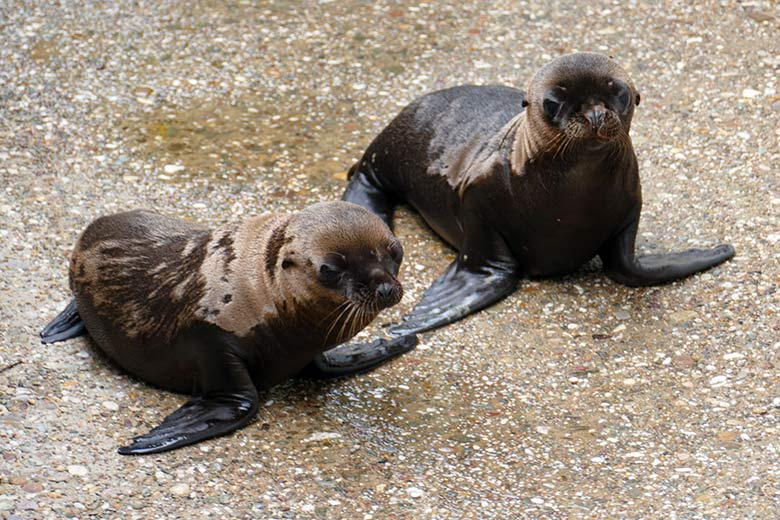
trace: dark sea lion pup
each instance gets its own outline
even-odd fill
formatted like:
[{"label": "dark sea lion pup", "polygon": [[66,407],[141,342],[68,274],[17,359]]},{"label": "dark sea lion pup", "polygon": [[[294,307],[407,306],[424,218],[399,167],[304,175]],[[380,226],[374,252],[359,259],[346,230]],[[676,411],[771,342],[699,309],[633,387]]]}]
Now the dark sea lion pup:
[{"label": "dark sea lion pup", "polygon": [[631,286],[661,284],[712,267],[734,256],[734,248],[725,244],[712,249],[636,257],[635,241],[642,202],[637,160],[628,134],[634,109],[641,99],[626,72],[607,56],[589,53],[563,55],[542,68],[533,78],[527,95],[516,89],[497,86],[461,86],[425,95],[406,107],[370,145],[360,161],[350,169],[350,180],[343,199],[367,207],[391,226],[394,207],[403,201],[416,209],[435,232],[458,250],[458,257],[431,286],[411,314],[391,331],[401,334],[424,331],[450,323],[491,304],[514,290],[520,277],[545,276],[571,272],[598,254],[610,279]]},{"label": "dark sea lion pup", "polygon": [[54,342],[88,333],[102,350],[128,372],[161,388],[197,395],[164,420],[162,424],[118,451],[123,454],[154,453],[173,449],[240,428],[250,421],[258,409],[258,393],[303,371],[322,376],[340,376],[368,370],[414,347],[417,338],[332,348],[360,332],[380,311],[401,301],[402,289],[396,278],[404,251],[384,222],[356,204],[335,202],[313,205],[294,215],[267,214],[212,229],[146,211],[135,211],[98,218],[87,227],[76,244],[70,263],[70,286],[76,299],[40,333],[44,342]]}]

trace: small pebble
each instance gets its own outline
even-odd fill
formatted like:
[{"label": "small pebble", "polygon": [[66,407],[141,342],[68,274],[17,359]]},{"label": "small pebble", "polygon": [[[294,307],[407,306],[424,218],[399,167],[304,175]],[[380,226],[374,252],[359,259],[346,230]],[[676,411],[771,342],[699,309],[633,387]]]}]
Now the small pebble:
[{"label": "small pebble", "polygon": [[164,166],[164,172],[168,174],[172,174],[180,172],[186,169],[186,167],[181,165],[180,165],[169,164]]},{"label": "small pebble", "polygon": [[424,494],[423,490],[419,488],[415,487],[409,487],[405,490],[409,496],[413,498],[419,498],[423,496]]},{"label": "small pebble", "polygon": [[38,504],[32,500],[22,499],[17,502],[16,507],[18,509],[28,511],[33,511],[38,509]]},{"label": "small pebble", "polygon": [[715,387],[719,387],[725,385],[727,381],[727,377],[722,375],[718,375],[711,378],[709,381],[710,386]]},{"label": "small pebble", "polygon": [[116,403],[112,401],[103,401],[102,404],[105,409],[112,411],[118,411],[120,406]]},{"label": "small pebble", "polygon": [[22,486],[22,490],[26,492],[27,493],[40,493],[44,489],[42,485],[38,483],[32,482],[28,482]]},{"label": "small pebble", "polygon": [[83,477],[88,474],[88,470],[85,466],[81,465],[69,465],[67,468],[68,473],[75,476]]},{"label": "small pebble", "polygon": [[188,485],[184,483],[180,483],[171,487],[170,490],[173,495],[180,496],[188,496],[190,493],[190,489]]}]

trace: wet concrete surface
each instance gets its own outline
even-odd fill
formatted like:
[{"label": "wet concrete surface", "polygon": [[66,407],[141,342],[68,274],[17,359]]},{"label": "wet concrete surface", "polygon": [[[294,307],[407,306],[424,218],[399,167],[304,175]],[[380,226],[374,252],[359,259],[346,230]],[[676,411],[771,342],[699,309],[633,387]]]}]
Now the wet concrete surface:
[{"label": "wet concrete surface", "polygon": [[[563,2],[321,2],[7,3],[0,6],[0,469],[0,518],[401,518],[776,518],[780,491],[780,315],[779,277],[780,149],[778,74],[780,67],[780,8],[773,2]],[[291,381],[267,392],[256,422],[233,435],[163,455],[138,458],[119,457],[116,448],[156,424],[185,399],[133,380],[108,363],[83,339],[47,346],[38,344],[37,331],[68,301],[67,256],[81,228],[101,214],[142,206],[212,224],[340,197],[347,170],[378,131],[406,104],[422,93],[462,83],[524,85],[537,68],[559,53],[588,49],[611,54],[629,70],[643,97],[631,130],[642,173],[645,205],[638,246],[645,252],[733,243],[737,258],[707,273],[659,288],[629,289],[610,282],[594,264],[563,278],[524,282],[514,295],[476,316],[422,337],[418,350],[370,374],[334,382]],[[399,212],[396,231],[406,247],[404,303],[379,318],[363,337],[401,316],[454,256],[411,211]]]}]

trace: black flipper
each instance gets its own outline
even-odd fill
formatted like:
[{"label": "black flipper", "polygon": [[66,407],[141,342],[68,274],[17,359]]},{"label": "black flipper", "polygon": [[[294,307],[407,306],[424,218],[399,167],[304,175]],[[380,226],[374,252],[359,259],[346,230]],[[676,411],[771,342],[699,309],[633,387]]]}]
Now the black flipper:
[{"label": "black flipper", "polygon": [[599,253],[608,276],[616,282],[630,286],[646,286],[666,283],[715,266],[733,257],[736,252],[731,245],[724,244],[708,250],[694,249],[676,253],[647,255],[640,257],[635,257],[635,242],[638,225],[638,218],[630,223],[627,227],[604,245]]},{"label": "black flipper", "polygon": [[414,335],[406,336],[388,339],[379,339],[367,344],[350,344],[340,345],[319,355],[304,370],[303,375],[311,377],[326,378],[342,377],[364,372],[371,370],[398,356],[414,349],[418,342],[418,338]]},{"label": "black flipper", "polygon": [[473,271],[463,267],[458,259],[452,263],[424,294],[422,299],[409,316],[404,317],[403,322],[390,328],[391,334],[404,335],[422,332],[446,325],[488,306],[514,291],[518,278],[513,269],[489,267],[485,266]]},{"label": "black flipper", "polygon": [[134,438],[131,445],[119,448],[118,453],[125,455],[140,455],[164,452],[195,443],[208,438],[226,434],[242,427],[252,420],[257,411],[259,403],[257,392],[250,393],[217,393],[195,397],[166,418],[161,425],[153,429],[149,433]]},{"label": "black flipper", "polygon": [[197,354],[197,373],[202,393],[190,400],[147,434],[134,438],[132,444],[119,449],[119,453],[125,455],[139,455],[163,452],[192,444],[239,429],[251,421],[258,409],[259,397],[248,370],[246,363],[237,353],[240,349],[235,343],[237,337],[214,327],[208,327],[201,329],[194,329],[179,340],[186,343],[177,347],[186,349]]},{"label": "black flipper", "polygon": [[61,341],[85,335],[87,332],[78,312],[75,300],[71,300],[62,312],[56,317],[40,332],[41,342],[47,344]]},{"label": "black flipper", "polygon": [[341,199],[362,206],[379,216],[392,231],[393,227],[392,220],[397,201],[388,191],[382,187],[370,167],[365,161],[354,164],[348,173],[349,183]]}]

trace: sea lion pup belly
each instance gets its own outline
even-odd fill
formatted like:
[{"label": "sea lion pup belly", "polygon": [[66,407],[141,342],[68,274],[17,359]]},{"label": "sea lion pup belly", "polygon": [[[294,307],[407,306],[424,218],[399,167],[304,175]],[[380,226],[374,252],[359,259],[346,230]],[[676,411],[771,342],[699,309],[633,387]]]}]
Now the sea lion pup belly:
[{"label": "sea lion pup belly", "polygon": [[43,342],[59,341],[88,332],[101,349],[128,372],[161,388],[197,395],[158,426],[119,451],[123,454],[144,454],[170,450],[240,428],[252,419],[258,408],[258,390],[266,389],[304,370],[325,376],[339,376],[367,370],[414,347],[416,339],[332,348],[357,334],[382,310],[399,302],[403,291],[396,278],[404,250],[381,219],[353,203],[333,202],[314,205],[294,215],[266,214],[241,222],[210,229],[148,211],[133,211],[99,218],[89,225],[77,241],[70,263],[70,286],[75,299],[41,334]]},{"label": "sea lion pup belly", "polygon": [[406,320],[390,330],[398,334],[420,332],[451,323],[496,301],[514,290],[519,279],[526,276],[547,276],[572,271],[598,254],[610,279],[631,286],[661,284],[712,267],[734,256],[734,248],[725,244],[712,249],[636,257],[635,241],[642,202],[637,160],[628,134],[634,110],[641,99],[626,72],[607,56],[591,53],[562,55],[539,70],[530,83],[528,94],[512,88],[495,86],[461,86],[425,95],[406,107],[370,145],[359,162],[352,167],[343,199],[369,208],[391,226],[394,207],[402,201],[417,210],[434,231],[458,250],[458,257],[432,285]]}]

